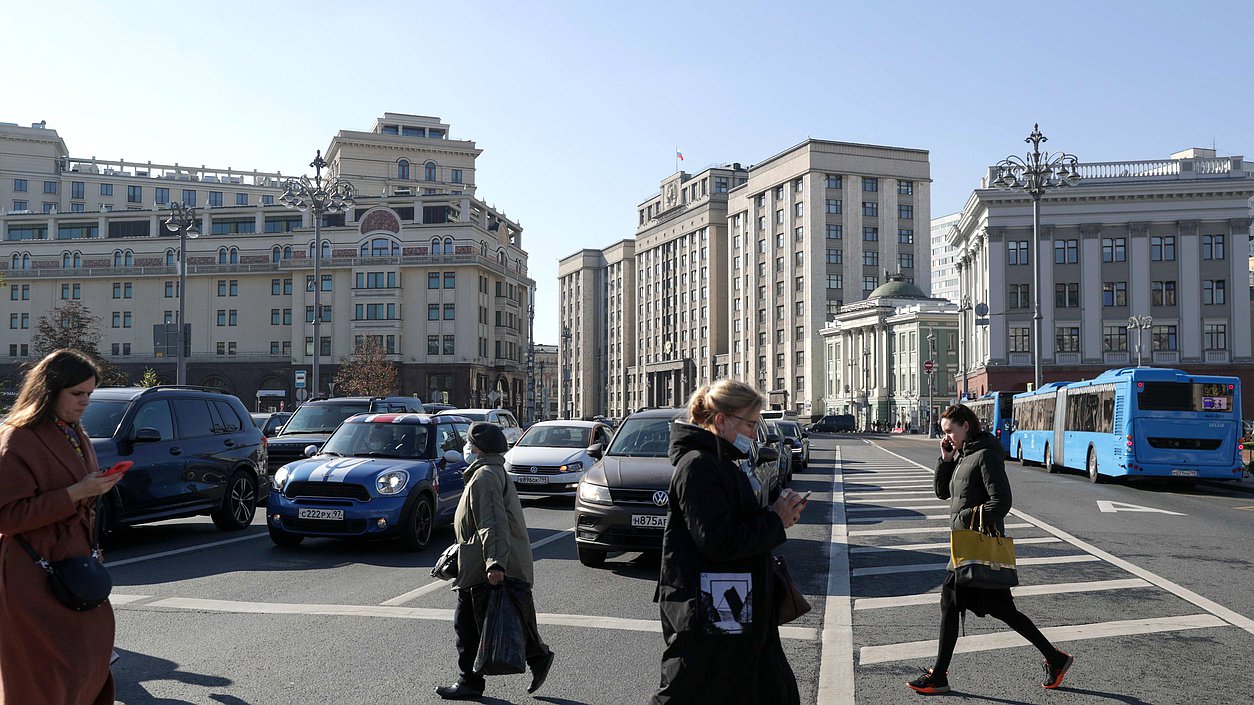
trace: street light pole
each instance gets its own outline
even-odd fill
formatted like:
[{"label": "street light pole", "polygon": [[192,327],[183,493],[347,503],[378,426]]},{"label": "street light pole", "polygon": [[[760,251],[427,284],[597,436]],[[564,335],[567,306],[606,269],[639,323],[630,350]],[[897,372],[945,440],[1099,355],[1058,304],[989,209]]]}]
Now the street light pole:
[{"label": "street light pole", "polygon": [[1040,200],[1046,192],[1053,189],[1078,185],[1082,177],[1078,171],[1078,161],[1076,157],[1067,153],[1050,154],[1039,149],[1041,143],[1048,141],[1035,124],[1033,132],[1024,141],[1033,144],[1032,152],[1026,154],[1024,159],[1011,155],[997,164],[998,175],[991,184],[996,188],[1007,190],[1022,190],[1032,198],[1033,206],[1031,265],[1033,276],[1032,292],[1034,305],[1033,326],[1034,388],[1039,389],[1042,383],[1042,353],[1041,349],[1042,323],[1040,281]]},{"label": "street light pole", "polygon": [[170,203],[171,215],[165,222],[166,228],[172,232],[179,232],[180,238],[178,283],[179,301],[177,324],[176,385],[186,385],[185,326],[185,291],[188,256],[186,246],[187,239],[199,237],[196,230],[197,218],[196,208],[180,203]]},{"label": "street light pole", "polygon": [[561,393],[564,412],[564,418],[568,419],[572,418],[572,410],[571,406],[572,392],[570,388],[571,382],[571,357],[570,342],[572,336],[569,325],[563,325],[561,337],[563,342],[563,361],[561,373]]},{"label": "street light pole", "polygon": [[864,432],[869,431],[871,423],[871,412],[869,368],[869,360],[871,353],[865,340],[864,339],[863,361],[864,395],[866,406],[866,425]]},{"label": "street light pole", "polygon": [[1142,366],[1142,331],[1150,329],[1152,325],[1152,317],[1148,315],[1134,315],[1129,318],[1127,327],[1130,332],[1135,330],[1135,347],[1137,358],[1137,367]]},{"label": "street light pole", "polygon": [[963,294],[961,298],[959,308],[961,329],[960,333],[959,360],[959,369],[962,376],[962,391],[961,398],[965,399],[968,393],[967,366],[967,359],[970,354],[970,344],[966,336],[967,326],[966,322],[967,312],[972,310],[971,296]]},{"label": "street light pole", "polygon": [[314,225],[314,327],[312,359],[312,388],[315,395],[320,393],[321,301],[321,275],[320,267],[322,244],[320,229],[324,214],[345,211],[355,203],[356,189],[352,184],[335,176],[323,178],[320,171],[328,165],[318,149],[315,159],[308,165],[315,168],[315,176],[312,181],[306,176],[287,180],[283,185],[284,192],[279,200],[287,207],[312,213]]},{"label": "street light pole", "polygon": [[[928,398],[929,404],[927,418],[929,439],[935,437],[934,429],[935,425],[934,420],[934,381],[935,365],[932,371],[928,371],[928,388],[929,394]],[[934,366],[936,361],[936,348],[935,341],[936,339],[934,330],[930,329],[927,338],[929,345],[929,359],[933,361]]]},{"label": "street light pole", "polygon": [[535,367],[534,317],[535,315],[534,294],[531,294],[532,300],[529,306],[529,329],[528,334],[529,338],[527,366],[528,400],[528,422],[533,425],[536,421],[536,390]]}]

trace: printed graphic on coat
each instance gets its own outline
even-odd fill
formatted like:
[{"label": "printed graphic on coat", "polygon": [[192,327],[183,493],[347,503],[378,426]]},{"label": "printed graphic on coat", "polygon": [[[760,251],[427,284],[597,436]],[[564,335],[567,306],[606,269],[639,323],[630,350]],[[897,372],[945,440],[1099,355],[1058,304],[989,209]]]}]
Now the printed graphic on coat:
[{"label": "printed graphic on coat", "polygon": [[700,598],[702,612],[705,618],[701,621],[707,634],[741,634],[752,622],[752,573],[702,573]]}]

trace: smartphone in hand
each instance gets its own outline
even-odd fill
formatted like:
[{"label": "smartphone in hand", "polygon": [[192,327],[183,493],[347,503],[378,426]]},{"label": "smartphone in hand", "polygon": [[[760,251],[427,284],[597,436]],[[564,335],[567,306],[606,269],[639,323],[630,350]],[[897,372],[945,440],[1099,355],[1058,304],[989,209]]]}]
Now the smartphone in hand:
[{"label": "smartphone in hand", "polygon": [[104,472],[104,476],[107,477],[117,475],[124,473],[134,465],[134,461],[120,461],[109,468]]},{"label": "smartphone in hand", "polygon": [[807,502],[813,491],[807,491],[801,494],[801,502],[803,503]]}]

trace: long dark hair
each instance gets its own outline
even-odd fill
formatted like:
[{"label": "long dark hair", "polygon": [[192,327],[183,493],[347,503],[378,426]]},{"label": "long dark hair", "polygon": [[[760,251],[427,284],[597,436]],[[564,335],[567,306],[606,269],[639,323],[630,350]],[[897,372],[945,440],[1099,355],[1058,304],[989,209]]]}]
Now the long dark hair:
[{"label": "long dark hair", "polygon": [[980,421],[976,414],[968,407],[962,404],[956,404],[947,408],[940,416],[941,419],[947,419],[954,423],[968,424],[968,436],[975,436],[981,434],[981,426]]},{"label": "long dark hair", "polygon": [[62,349],[51,352],[26,373],[21,390],[4,424],[16,427],[33,427],[53,420],[57,398],[62,390],[81,384],[89,379],[100,380],[100,374],[94,362],[86,355],[76,350]]}]

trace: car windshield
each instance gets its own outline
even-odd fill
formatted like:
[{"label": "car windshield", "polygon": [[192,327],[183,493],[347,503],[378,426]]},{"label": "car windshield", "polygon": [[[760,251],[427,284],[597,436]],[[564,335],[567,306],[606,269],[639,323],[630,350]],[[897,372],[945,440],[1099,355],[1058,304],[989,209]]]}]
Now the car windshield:
[{"label": "car windshield", "polygon": [[555,447],[560,448],[587,448],[590,444],[591,429],[586,427],[562,426],[534,426],[526,432],[515,446]]},{"label": "car windshield", "polygon": [[297,409],[284,427],[282,435],[289,435],[303,433],[331,433],[347,418],[353,415],[368,412],[369,402],[337,403],[326,403],[306,404]]},{"label": "car windshield", "polygon": [[128,406],[130,402],[121,400],[92,400],[89,404],[81,420],[81,424],[90,438],[109,438],[113,436],[122,420]]},{"label": "car windshield", "polygon": [[378,423],[359,421],[341,425],[322,448],[321,453],[353,457],[379,457],[413,459],[434,457],[430,448],[430,425]]},{"label": "car windshield", "polygon": [[614,437],[607,455],[631,457],[666,457],[668,450],[671,418],[664,417],[627,419]]}]

